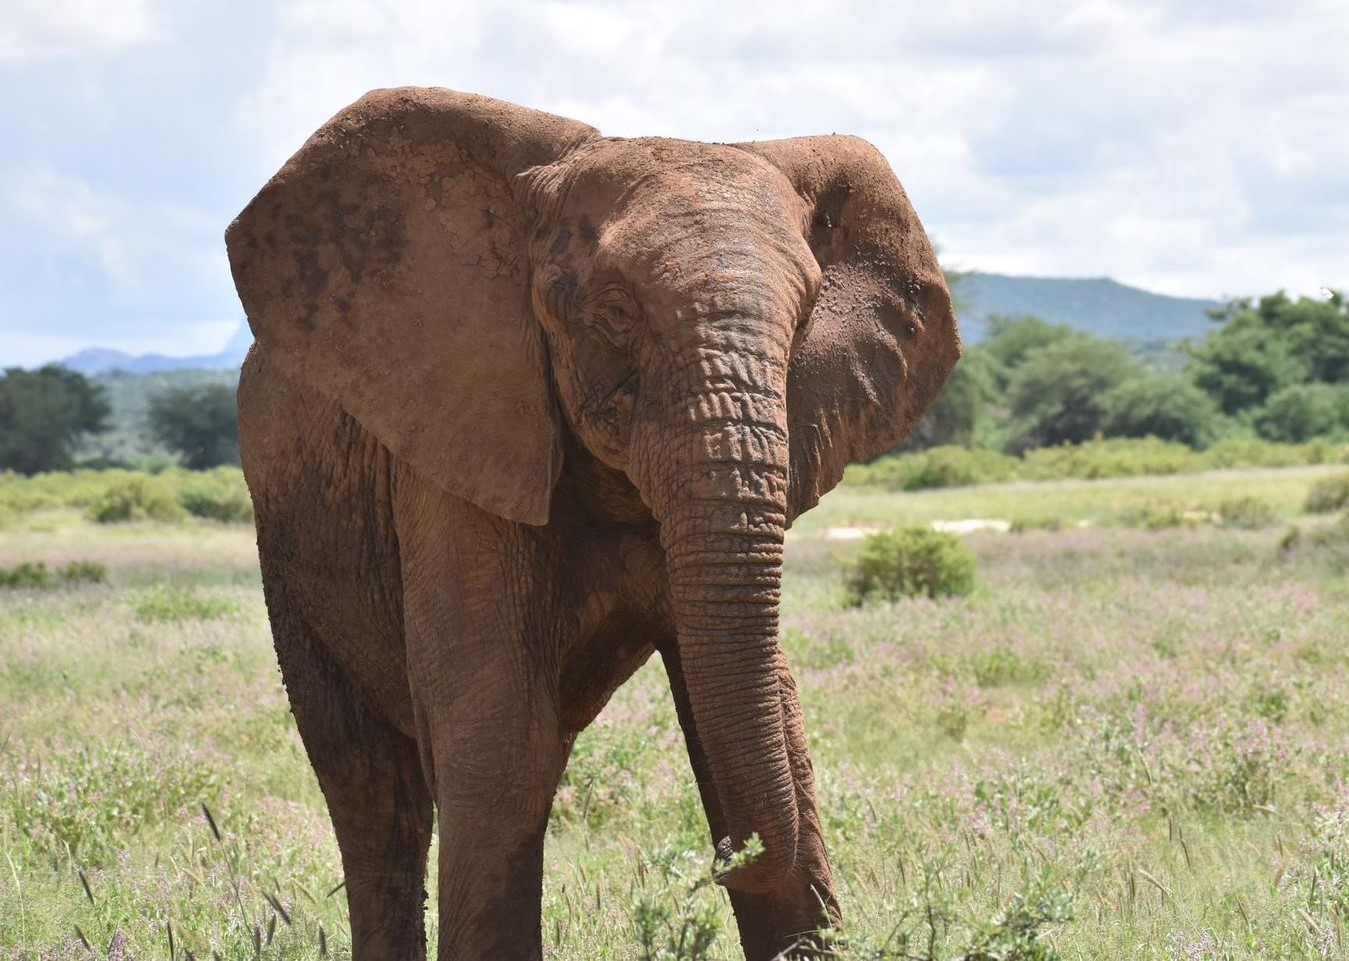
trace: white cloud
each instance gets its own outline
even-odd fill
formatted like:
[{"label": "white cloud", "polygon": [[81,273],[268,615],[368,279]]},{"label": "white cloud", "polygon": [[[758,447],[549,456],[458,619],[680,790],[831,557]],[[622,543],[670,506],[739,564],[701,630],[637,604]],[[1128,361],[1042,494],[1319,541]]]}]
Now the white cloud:
[{"label": "white cloud", "polygon": [[0,64],[46,60],[114,50],[158,39],[162,33],[145,0],[6,0],[4,16],[0,20]]}]

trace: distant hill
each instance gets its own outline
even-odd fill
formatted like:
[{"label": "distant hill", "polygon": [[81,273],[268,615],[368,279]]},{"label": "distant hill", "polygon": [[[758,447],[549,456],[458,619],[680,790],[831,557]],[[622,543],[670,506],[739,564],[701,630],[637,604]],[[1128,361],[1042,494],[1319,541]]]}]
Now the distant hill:
[{"label": "distant hill", "polygon": [[1102,337],[1130,341],[1140,345],[1161,345],[1189,338],[1201,338],[1216,326],[1207,316],[1205,311],[1222,306],[1219,301],[1164,296],[1128,286],[1106,278],[1079,279],[1023,277],[974,272],[961,275],[953,288],[963,335],[970,343],[980,340],[986,331],[988,317],[1034,315],[1048,322],[1066,325]]},{"label": "distant hill", "polygon": [[244,322],[218,354],[178,357],[156,354],[131,355],[117,350],[94,348],[83,350],[59,362],[69,368],[89,377],[120,371],[135,374],[147,374],[181,370],[210,370],[239,369],[253,340],[252,333]]}]

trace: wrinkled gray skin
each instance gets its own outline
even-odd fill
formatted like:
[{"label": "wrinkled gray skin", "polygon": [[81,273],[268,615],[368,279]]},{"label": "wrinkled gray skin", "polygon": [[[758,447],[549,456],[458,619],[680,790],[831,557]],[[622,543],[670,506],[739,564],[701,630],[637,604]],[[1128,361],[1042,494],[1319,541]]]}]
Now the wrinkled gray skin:
[{"label": "wrinkled gray skin", "polygon": [[766,960],[839,918],[796,687],[777,641],[783,536],[792,519],[837,482],[847,461],[872,457],[899,442],[931,402],[960,353],[949,296],[932,249],[893,174],[873,147],[849,137],[825,137],[732,146],[657,139],[613,140],[572,121],[449,90],[374,91],[324,126],[245,209],[226,235],[237,285],[257,339],[239,385],[240,432],[275,643],[298,725],[327,800],[343,858],[356,958],[423,958],[423,887],[433,805],[440,811],[439,946],[440,958],[539,958],[542,849],[549,808],[575,736],[653,650],[663,657],[715,845],[723,858],[757,832],[764,854],[726,877],[747,957]]}]

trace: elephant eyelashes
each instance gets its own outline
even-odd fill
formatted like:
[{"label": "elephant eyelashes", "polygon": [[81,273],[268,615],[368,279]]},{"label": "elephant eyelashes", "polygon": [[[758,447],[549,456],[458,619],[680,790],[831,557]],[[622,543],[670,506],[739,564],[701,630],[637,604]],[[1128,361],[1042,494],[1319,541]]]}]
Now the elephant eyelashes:
[{"label": "elephant eyelashes", "polygon": [[588,327],[616,348],[621,349],[625,346],[637,320],[638,307],[631,295],[622,287],[610,286],[598,291],[590,297],[586,305],[584,321]]}]

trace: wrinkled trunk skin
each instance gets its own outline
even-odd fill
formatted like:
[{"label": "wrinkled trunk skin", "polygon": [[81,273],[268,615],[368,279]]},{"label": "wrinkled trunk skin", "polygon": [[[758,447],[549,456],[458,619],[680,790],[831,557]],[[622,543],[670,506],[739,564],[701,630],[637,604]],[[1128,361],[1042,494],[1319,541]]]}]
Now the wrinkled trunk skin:
[{"label": "wrinkled trunk skin", "polygon": [[682,667],[697,733],[706,752],[715,787],[730,833],[716,844],[719,862],[741,849],[751,834],[757,834],[765,850],[748,865],[722,876],[725,886],[747,892],[765,892],[782,883],[795,865],[799,825],[797,795],[785,735],[779,668],[778,623],[789,456],[785,411],[786,345],[764,357],[761,338],[748,337],[743,325],[732,324],[703,349],[679,405],[681,423],[647,431],[642,458],[660,484],[641,486],[661,526]]}]

